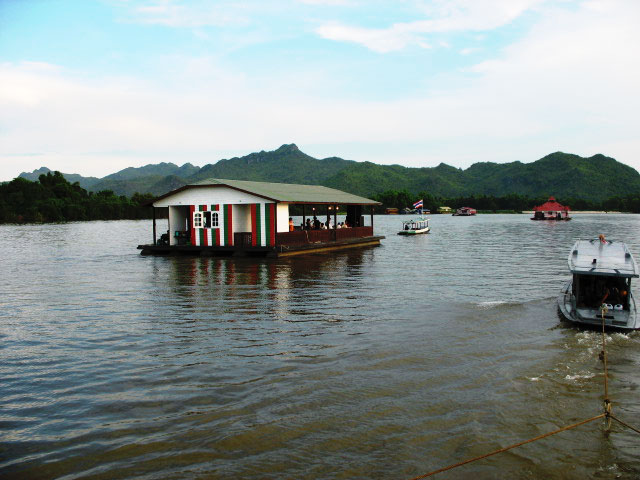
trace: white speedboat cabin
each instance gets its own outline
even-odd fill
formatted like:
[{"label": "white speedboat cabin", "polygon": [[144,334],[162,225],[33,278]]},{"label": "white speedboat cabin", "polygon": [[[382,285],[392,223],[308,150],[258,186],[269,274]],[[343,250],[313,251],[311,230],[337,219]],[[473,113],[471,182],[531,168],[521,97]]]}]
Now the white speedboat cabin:
[{"label": "white speedboat cabin", "polygon": [[562,314],[569,320],[580,323],[601,325],[604,317],[605,325],[613,328],[632,329],[640,328],[636,321],[636,306],[631,291],[631,279],[639,276],[638,267],[626,244],[615,241],[609,241],[602,239],[582,240],[575,243],[568,257],[568,266],[573,278],[559,298],[559,306]]}]

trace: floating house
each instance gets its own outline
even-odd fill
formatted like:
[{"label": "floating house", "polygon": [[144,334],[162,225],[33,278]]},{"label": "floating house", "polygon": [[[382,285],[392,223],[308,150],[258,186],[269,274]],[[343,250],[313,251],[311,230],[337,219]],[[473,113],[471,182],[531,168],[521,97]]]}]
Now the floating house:
[{"label": "floating house", "polygon": [[452,208],[448,206],[440,206],[439,208],[438,206],[437,212],[440,214],[448,214],[452,212]]},{"label": "floating house", "polygon": [[549,200],[545,203],[539,206],[534,207],[534,216],[530,218],[533,220],[542,220],[565,221],[572,220],[569,216],[570,207],[562,205],[556,201],[554,197],[549,197]]},{"label": "floating house", "polygon": [[457,211],[451,215],[456,216],[473,216],[477,214],[477,210],[473,208],[469,207],[461,207],[456,210]]},{"label": "floating house", "polygon": [[[138,246],[142,254],[167,254],[283,256],[372,245],[378,245],[383,236],[373,236],[373,218],[374,208],[379,202],[323,186],[318,186],[219,179],[208,179],[176,189],[157,198],[150,204],[153,208],[153,244]],[[166,232],[157,237],[157,216],[155,211],[160,208],[167,209],[168,222]],[[302,224],[293,225],[289,208],[298,204],[302,214]],[[338,223],[338,209],[346,212],[346,218]],[[322,223],[325,228],[317,228]]]}]

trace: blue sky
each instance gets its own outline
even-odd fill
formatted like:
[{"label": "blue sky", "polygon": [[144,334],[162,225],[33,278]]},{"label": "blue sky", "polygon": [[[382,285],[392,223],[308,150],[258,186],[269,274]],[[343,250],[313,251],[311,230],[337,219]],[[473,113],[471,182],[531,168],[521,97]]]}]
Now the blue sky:
[{"label": "blue sky", "polygon": [[294,142],[306,153],[319,158],[335,156],[361,161],[412,166],[434,166],[442,162],[464,168],[478,161],[532,161],[557,150],[588,156],[601,152],[640,170],[640,138],[635,120],[640,106],[639,2],[632,0],[252,0],[240,1],[106,0],[102,1],[4,0],[0,2],[0,181],[42,166],[70,173],[102,176],[127,167],[167,161],[200,165]]}]

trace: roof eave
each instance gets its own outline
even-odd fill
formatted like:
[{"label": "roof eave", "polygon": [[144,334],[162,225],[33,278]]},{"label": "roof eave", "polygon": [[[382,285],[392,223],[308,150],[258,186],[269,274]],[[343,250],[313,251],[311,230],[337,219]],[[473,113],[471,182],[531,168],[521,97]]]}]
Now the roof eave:
[{"label": "roof eave", "polygon": [[382,203],[373,201],[367,202],[355,202],[333,201],[324,202],[312,201],[296,201],[274,198],[247,190],[226,184],[218,183],[211,183],[209,184],[191,184],[180,187],[162,195],[150,201],[147,205],[151,206],[155,203],[179,192],[192,188],[225,187],[251,195],[255,196],[278,203],[317,205],[370,205],[374,206],[378,205],[382,205]]},{"label": "roof eave", "polygon": [[160,196],[154,199],[151,203],[151,205],[156,202],[175,194],[188,189],[193,188],[221,187],[226,187],[238,191],[269,200],[276,202],[280,200],[275,199],[259,194],[235,187],[225,184],[211,184],[193,184],[185,185]]},{"label": "roof eave", "polygon": [[366,205],[377,206],[382,205],[382,202],[355,202],[333,201],[328,202],[308,201],[298,201],[284,200],[280,200],[279,203],[286,203],[298,205],[357,205],[368,206]]}]

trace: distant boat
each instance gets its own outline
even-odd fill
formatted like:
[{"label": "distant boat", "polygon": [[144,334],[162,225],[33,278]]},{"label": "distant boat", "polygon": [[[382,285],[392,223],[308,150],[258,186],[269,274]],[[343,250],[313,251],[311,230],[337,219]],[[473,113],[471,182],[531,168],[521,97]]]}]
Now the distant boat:
[{"label": "distant boat", "polygon": [[563,221],[570,221],[569,213],[570,207],[562,205],[556,201],[554,197],[549,197],[549,200],[545,203],[539,206],[534,207],[534,215],[530,220],[540,220]]},{"label": "distant boat", "polygon": [[419,218],[421,219],[404,221],[402,223],[402,230],[398,232],[398,235],[410,235],[425,234],[430,232],[429,219],[425,218]]},{"label": "distant boat", "polygon": [[473,216],[477,214],[477,210],[470,207],[462,207],[457,209],[455,213],[452,214],[452,216]]},{"label": "distant boat", "polygon": [[568,257],[568,265],[573,278],[563,289],[558,299],[558,309],[564,319],[579,325],[601,329],[604,317],[604,325],[606,329],[629,330],[640,329],[635,301],[631,291],[631,279],[639,277],[638,267],[626,244],[615,241],[606,241],[602,235],[600,239],[576,241]]}]

